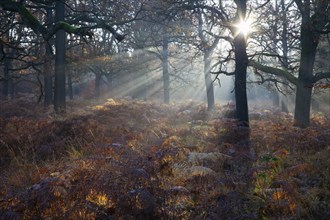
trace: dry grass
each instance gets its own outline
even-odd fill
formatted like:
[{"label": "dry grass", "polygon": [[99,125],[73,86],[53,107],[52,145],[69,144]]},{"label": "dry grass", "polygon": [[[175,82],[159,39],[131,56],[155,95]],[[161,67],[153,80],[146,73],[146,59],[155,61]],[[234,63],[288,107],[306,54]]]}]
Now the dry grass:
[{"label": "dry grass", "polygon": [[301,129],[292,127],[292,117],[270,110],[265,111],[261,109],[256,118],[251,121],[251,130],[242,129],[236,126],[235,121],[222,117],[226,109],[218,107],[212,112],[207,112],[204,104],[190,103],[178,105],[161,105],[149,102],[122,100],[111,100],[86,107],[79,103],[69,103],[69,113],[64,116],[55,116],[51,110],[20,99],[19,102],[3,102],[0,117],[0,164],[1,168],[0,197],[0,219],[195,219],[265,219],[269,218],[330,219],[330,174],[329,170],[330,140],[330,121],[324,115],[315,115],[309,128]]}]

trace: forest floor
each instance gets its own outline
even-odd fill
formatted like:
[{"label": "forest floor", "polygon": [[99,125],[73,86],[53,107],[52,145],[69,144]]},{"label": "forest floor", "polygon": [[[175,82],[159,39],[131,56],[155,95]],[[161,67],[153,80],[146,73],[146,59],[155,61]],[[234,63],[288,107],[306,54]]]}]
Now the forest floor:
[{"label": "forest floor", "polygon": [[67,108],[68,113],[64,116],[54,115],[52,110],[21,99],[14,101],[2,101],[0,115],[0,219],[330,219],[330,117],[320,113],[313,115],[310,128],[302,129],[293,127],[292,115],[282,113],[273,109],[252,109],[250,126],[249,130],[238,127],[233,119],[228,118],[230,106],[218,106],[211,112],[206,111],[205,105],[192,102],[181,104],[165,105],[149,102],[124,99],[117,100],[109,99],[103,103],[69,102]]}]

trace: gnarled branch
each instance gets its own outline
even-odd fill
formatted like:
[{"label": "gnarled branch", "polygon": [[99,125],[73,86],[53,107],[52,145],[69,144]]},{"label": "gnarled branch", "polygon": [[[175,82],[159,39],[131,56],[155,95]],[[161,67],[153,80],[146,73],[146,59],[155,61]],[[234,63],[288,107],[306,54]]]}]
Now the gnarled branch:
[{"label": "gnarled branch", "polygon": [[278,76],[284,77],[285,78],[290,82],[296,85],[298,84],[298,79],[290,73],[288,71],[281,69],[268,66],[260,64],[260,63],[253,61],[249,61],[249,63],[248,65],[253,67],[263,72]]}]

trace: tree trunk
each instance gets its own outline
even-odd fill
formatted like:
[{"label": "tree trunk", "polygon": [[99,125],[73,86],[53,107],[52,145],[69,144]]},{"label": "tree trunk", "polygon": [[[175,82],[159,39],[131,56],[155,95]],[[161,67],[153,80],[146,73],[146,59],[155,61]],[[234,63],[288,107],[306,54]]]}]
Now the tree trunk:
[{"label": "tree trunk", "polygon": [[275,90],[273,91],[272,92],[273,106],[274,107],[279,108],[280,106],[280,97],[277,91]]},{"label": "tree trunk", "polygon": [[311,107],[314,113],[315,112],[319,112],[320,110],[320,104],[318,100],[314,98],[312,98],[311,103]]},{"label": "tree trunk", "polygon": [[[282,16],[282,26],[283,30],[281,34],[281,41],[283,57],[282,62],[282,66],[286,69],[288,69],[289,65],[288,58],[288,53],[289,49],[288,42],[288,20],[286,14],[287,13],[286,11],[285,0],[281,0],[280,4]],[[288,98],[284,95],[283,94],[280,96],[281,104],[281,111],[287,113],[289,113],[289,110],[287,105],[288,101]],[[287,81],[284,77],[283,82],[287,83]],[[286,90],[289,88],[285,87],[285,91]]]},{"label": "tree trunk", "polygon": [[246,41],[245,37],[243,33],[239,33],[234,39],[235,66],[235,87],[236,109],[236,117],[238,120],[241,126],[248,127],[249,127],[248,104],[247,100],[246,83],[247,69],[248,59],[246,51]]},{"label": "tree trunk", "polygon": [[214,108],[215,101],[214,100],[214,91],[212,79],[210,71],[211,67],[211,53],[210,51],[206,49],[204,53],[204,73],[206,88],[207,100],[208,106],[208,110],[210,110]]},{"label": "tree trunk", "polygon": [[[45,51],[45,56],[44,75],[44,105],[47,106],[51,104],[52,104],[53,98],[53,88],[52,69],[52,64],[51,60],[52,58],[51,45],[52,45],[50,41],[48,42],[46,42],[45,47],[46,53]],[[51,8],[47,8],[47,23],[51,23],[52,21],[52,10]]]},{"label": "tree trunk", "polygon": [[[66,36],[65,32],[62,28],[61,30],[57,31],[56,35],[55,46],[56,50],[55,65],[55,84],[54,105],[55,111],[56,113],[60,113],[65,112],[66,108],[66,104],[65,100],[66,96],[65,79],[65,48]],[[65,12],[65,2],[63,1],[56,1],[56,7],[55,5],[56,15],[56,20],[57,22],[62,21],[64,20]]]},{"label": "tree trunk", "polygon": [[[52,104],[53,98],[53,87],[52,70],[51,59],[51,54],[48,54],[47,49],[46,50],[46,60],[44,68],[44,105],[47,106],[51,104]],[[48,47],[47,45],[46,47]]]},{"label": "tree trunk", "polygon": [[95,76],[95,96],[98,97],[100,96],[100,87],[101,79],[101,75],[97,74]]},{"label": "tree trunk", "polygon": [[310,122],[310,118],[309,120],[310,114],[311,95],[312,89],[310,88],[305,88],[308,83],[301,81],[300,81],[297,87],[296,98],[295,108],[294,125],[298,127],[304,128],[308,126]]},{"label": "tree trunk", "polygon": [[163,37],[163,54],[162,58],[163,76],[164,96],[164,102],[165,104],[169,104],[170,98],[169,84],[170,84],[169,78],[168,61],[168,37],[166,33],[165,33]]},{"label": "tree trunk", "polygon": [[303,21],[301,25],[301,49],[300,66],[299,71],[297,88],[296,95],[295,110],[294,121],[294,125],[298,127],[304,128],[308,126],[310,122],[310,108],[311,104],[312,88],[313,68],[316,55],[316,50],[318,43],[318,39],[316,39],[313,33],[312,26],[309,19],[305,20],[303,17]]},{"label": "tree trunk", "polygon": [[[4,68],[3,72],[4,74],[3,85],[3,89],[2,93],[5,99],[8,99],[10,92],[11,82],[12,82],[10,74],[10,70],[12,62],[11,58],[10,57],[12,56],[12,52],[10,48],[6,47],[5,45],[1,45],[2,49],[1,52],[4,53]],[[10,37],[10,36],[8,31],[5,36],[8,41]]]},{"label": "tree trunk", "polygon": [[289,110],[287,104],[287,97],[283,95],[281,95],[281,111],[287,113],[289,113]]},{"label": "tree trunk", "polygon": [[213,52],[213,51],[218,44],[219,40],[219,38],[214,39],[213,43],[211,44],[210,45],[210,40],[208,39],[206,34],[204,34],[203,28],[207,26],[209,30],[210,28],[207,24],[205,25],[202,14],[201,12],[198,17],[198,33],[199,37],[201,40],[201,44],[203,49],[204,57],[204,71],[205,85],[207,98],[208,110],[210,110],[214,108],[214,102],[215,104],[214,96],[214,92],[213,83],[210,71],[211,69],[211,56]]},{"label": "tree trunk", "polygon": [[[248,104],[247,100],[246,83],[247,71],[248,59],[246,49],[246,38],[245,34],[241,32],[237,27],[232,27],[231,31],[234,38],[233,45],[234,43],[235,65],[235,88],[236,110],[236,117],[238,121],[240,126],[245,127],[249,127]],[[235,4],[237,5],[237,9],[234,21],[236,25],[237,24],[245,19],[246,15],[247,5],[247,0],[235,0]]]},{"label": "tree trunk", "polygon": [[[327,16],[329,11],[329,1],[317,1],[305,0],[300,10],[302,14],[302,20],[300,28],[301,53],[298,79],[296,96],[295,111],[295,126],[303,128],[308,126],[310,122],[310,112],[311,102],[312,88],[314,79],[313,70],[316,54],[318,43],[319,45],[320,36],[321,34],[319,30],[323,30],[328,24],[327,20]],[[312,8],[312,2],[316,10]]]},{"label": "tree trunk", "polygon": [[73,91],[72,82],[72,78],[71,74],[72,73],[68,74],[68,84],[67,82],[68,86],[68,93],[70,100],[73,100]]},{"label": "tree trunk", "polygon": [[108,91],[111,93],[113,89],[113,74],[110,74],[106,75],[106,76],[108,83]]},{"label": "tree trunk", "polygon": [[[6,57],[4,60],[4,76],[3,85],[3,89],[2,93],[5,99],[7,99],[9,95],[9,91],[10,77],[10,69],[11,61]],[[8,54],[7,55],[8,57]]]},{"label": "tree trunk", "polygon": [[[11,99],[15,98],[14,97],[14,89],[15,91],[14,85],[15,87],[13,80],[13,79],[10,75],[8,82],[8,94]],[[11,63],[10,61],[10,65],[11,67]]]}]

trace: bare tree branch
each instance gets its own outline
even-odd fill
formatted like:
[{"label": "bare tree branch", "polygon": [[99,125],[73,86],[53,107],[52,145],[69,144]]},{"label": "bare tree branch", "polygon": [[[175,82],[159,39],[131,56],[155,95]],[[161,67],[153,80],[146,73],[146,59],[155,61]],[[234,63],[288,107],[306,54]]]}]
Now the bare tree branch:
[{"label": "bare tree branch", "polygon": [[330,72],[319,72],[315,74],[313,78],[313,83],[315,83],[320,80],[325,79],[330,79]]},{"label": "bare tree branch", "polygon": [[266,2],[259,6],[254,9],[257,10],[263,7],[269,3],[270,1],[271,0],[267,0]]},{"label": "bare tree branch", "polygon": [[253,67],[263,72],[271,74],[278,76],[281,76],[286,78],[287,80],[296,85],[298,84],[298,79],[290,73],[288,71],[281,69],[268,66],[260,64],[260,63],[254,61],[250,61],[248,65]]}]

